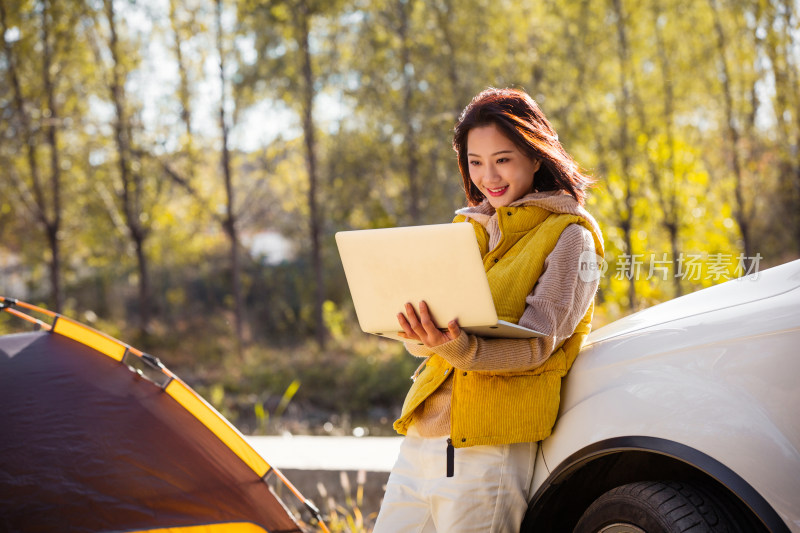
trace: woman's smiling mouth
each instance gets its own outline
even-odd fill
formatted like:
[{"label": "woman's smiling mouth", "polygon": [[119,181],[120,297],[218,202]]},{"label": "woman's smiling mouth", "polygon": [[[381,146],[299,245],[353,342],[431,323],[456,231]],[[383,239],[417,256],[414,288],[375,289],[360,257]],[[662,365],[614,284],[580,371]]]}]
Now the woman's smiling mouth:
[{"label": "woman's smiling mouth", "polygon": [[501,196],[505,193],[509,186],[508,185],[498,188],[486,188],[487,192],[492,196],[496,197]]}]

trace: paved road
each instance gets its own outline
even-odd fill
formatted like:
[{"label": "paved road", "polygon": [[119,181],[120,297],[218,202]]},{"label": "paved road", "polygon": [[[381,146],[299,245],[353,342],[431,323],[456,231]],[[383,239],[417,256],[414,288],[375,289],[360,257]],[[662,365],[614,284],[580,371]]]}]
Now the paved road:
[{"label": "paved road", "polygon": [[267,462],[279,469],[324,470],[364,470],[374,472],[387,472],[391,470],[397,456],[402,437],[360,437],[306,436],[250,436],[245,438]]}]

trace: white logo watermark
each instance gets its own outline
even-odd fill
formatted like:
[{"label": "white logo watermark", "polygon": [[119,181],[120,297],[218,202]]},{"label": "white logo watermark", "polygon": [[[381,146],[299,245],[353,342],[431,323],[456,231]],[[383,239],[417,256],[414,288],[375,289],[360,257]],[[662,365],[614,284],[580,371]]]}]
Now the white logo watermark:
[{"label": "white logo watermark", "polygon": [[[664,252],[659,258],[655,253],[649,255],[649,262],[646,254],[623,254],[618,255],[614,260],[615,278],[620,280],[659,279],[665,281],[673,277],[688,281],[699,282],[703,280],[711,280],[715,282],[725,281],[736,278],[754,280],[758,280],[760,260],[764,258],[760,253],[750,256],[719,253],[706,254],[698,253],[680,253],[675,261]],[[596,281],[606,274],[609,268],[608,262],[602,257],[590,251],[580,253],[578,274],[580,279],[585,282]]]},{"label": "white logo watermark", "polygon": [[603,257],[596,254],[590,251],[583,251],[579,257],[579,264],[578,275],[581,280],[585,282],[590,282],[598,280],[605,274],[608,269],[608,264]]}]

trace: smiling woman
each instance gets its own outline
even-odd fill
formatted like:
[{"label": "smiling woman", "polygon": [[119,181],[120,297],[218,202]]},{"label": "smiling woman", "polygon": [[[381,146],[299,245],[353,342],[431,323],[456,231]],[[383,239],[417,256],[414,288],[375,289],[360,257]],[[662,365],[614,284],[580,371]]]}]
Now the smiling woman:
[{"label": "smiling woman", "polygon": [[560,381],[573,363],[590,328],[599,274],[581,275],[581,256],[603,257],[602,233],[593,217],[583,208],[586,187],[592,182],[562,148],[556,134],[536,104],[525,92],[511,89],[489,89],[476,96],[462,114],[455,130],[454,143],[469,208],[458,210],[455,222],[470,222],[478,242],[498,317],[544,334],[530,339],[481,338],[463,331],[454,317],[443,330],[432,318],[424,301],[419,303],[419,316],[409,302],[398,318],[408,352],[423,359],[394,428],[406,436],[388,482],[384,501],[375,528],[375,532],[456,530],[466,532],[518,531],[527,506],[538,442],[550,434],[558,411]]},{"label": "smiling woman", "polygon": [[[508,97],[515,91],[490,89],[479,94],[464,111],[456,127],[453,145],[458,155],[458,161],[468,202],[472,205],[479,205],[487,197],[472,180],[472,147],[477,140],[474,136],[473,129],[479,130],[485,127],[493,127],[500,136],[505,138],[505,145],[513,144],[518,152],[543,166],[534,170],[537,176],[532,191],[554,191],[561,190],[570,193],[582,206],[585,200],[585,191],[595,179],[581,172],[577,164],[561,145],[557,134],[535,101],[520,90],[514,97]],[[471,136],[474,144],[469,144]]]},{"label": "smiling woman", "polygon": [[501,132],[495,123],[473,128],[468,135],[468,144],[469,148],[468,159],[470,180],[474,186],[486,196],[490,204],[495,208],[506,206],[533,189],[533,178],[542,163],[538,160],[530,158],[515,146],[513,142]]}]

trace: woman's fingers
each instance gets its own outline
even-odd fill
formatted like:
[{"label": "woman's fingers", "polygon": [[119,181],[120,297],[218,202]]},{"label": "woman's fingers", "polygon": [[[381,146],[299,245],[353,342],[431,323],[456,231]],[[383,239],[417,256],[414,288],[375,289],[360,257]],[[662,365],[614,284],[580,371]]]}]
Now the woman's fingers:
[{"label": "woman's fingers", "polygon": [[428,309],[428,305],[424,302],[419,302],[419,319],[420,325],[425,331],[429,335],[433,335],[434,331],[439,331],[436,328],[436,324],[433,323],[433,319],[431,319],[431,313]]},{"label": "woman's fingers", "polygon": [[403,330],[402,334],[398,332],[401,337],[412,340],[417,340],[429,347],[437,346],[458,337],[461,331],[456,319],[452,320],[448,325],[447,330],[440,330],[433,320],[426,302],[422,301],[419,304],[419,316],[411,303],[405,303],[405,314],[401,313],[397,315],[398,321]]},{"label": "woman's fingers", "polygon": [[419,307],[419,317],[411,303],[406,303],[405,306],[407,319],[414,332],[427,344],[428,339],[436,328],[431,319],[430,314],[424,302],[420,302]]},{"label": "woman's fingers", "polygon": [[420,312],[419,317],[421,328],[425,336],[425,344],[431,347],[439,345],[450,340],[447,333],[444,331],[439,329],[437,325],[434,321],[430,313],[429,307],[425,301],[420,301],[419,306]]},{"label": "woman's fingers", "polygon": [[460,336],[461,331],[457,319],[453,319],[448,325],[448,332],[450,335],[450,340],[454,339]]},{"label": "woman's fingers", "polygon": [[425,331],[421,324],[418,318],[416,311],[411,303],[406,303],[405,306],[407,322],[408,322],[412,330],[419,335]]},{"label": "woman's fingers", "polygon": [[403,313],[398,313],[397,316],[398,321],[403,331],[400,336],[411,339],[418,339],[411,326]]},{"label": "woman's fingers", "polygon": [[436,337],[441,333],[432,319],[427,304],[423,301],[419,302],[420,314],[420,322],[422,327],[428,336]]}]

